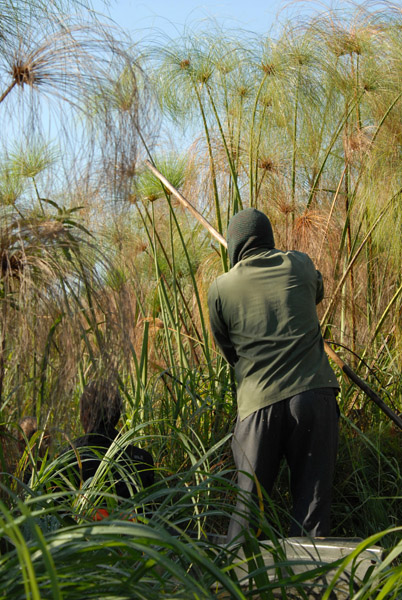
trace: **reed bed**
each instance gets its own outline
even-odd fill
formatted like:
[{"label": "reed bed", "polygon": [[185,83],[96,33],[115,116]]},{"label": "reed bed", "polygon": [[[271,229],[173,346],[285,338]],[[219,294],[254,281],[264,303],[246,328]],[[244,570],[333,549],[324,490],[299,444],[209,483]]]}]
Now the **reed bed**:
[{"label": "reed bed", "polygon": [[[362,538],[357,552],[333,565],[315,565],[302,575],[288,562],[279,542],[288,530],[290,502],[286,468],[263,516],[262,529],[276,567],[267,573],[252,534],[246,546],[246,571],[239,577],[233,550],[215,542],[225,531],[236,491],[229,441],[237,413],[233,374],[213,345],[209,329],[206,296],[211,280],[229,267],[225,251],[169,196],[143,163],[149,158],[224,236],[229,218],[242,207],[255,206],[269,214],[279,248],[307,251],[323,274],[327,293],[319,311],[324,336],[396,413],[401,413],[401,155],[401,12],[396,6],[365,4],[286,23],[275,37],[223,30],[212,23],[184,30],[178,39],[150,38],[134,44],[127,34],[104,23],[72,2],[50,9],[37,2],[30,14],[6,1],[0,32],[1,87],[0,120],[16,134],[1,138],[0,175],[0,381],[1,540],[0,597],[28,598],[244,598],[308,597],[319,580],[321,598],[332,598],[346,582],[350,599],[397,598],[401,595],[401,433],[367,398],[340,374],[341,441],[333,504],[333,535]],[[114,462],[113,448],[94,479],[77,489],[68,484],[59,452],[79,433],[78,400],[86,383],[100,377],[115,380],[126,403],[120,426],[122,444],[136,443],[153,452],[158,481],[125,503],[106,484]],[[21,454],[17,448],[18,420],[27,413],[38,418],[39,436],[49,431],[52,443],[39,468],[33,450]],[[352,570],[370,543],[384,546],[385,558],[359,579]],[[193,141],[182,151],[172,141],[184,129]],[[110,512],[105,521],[93,521],[93,511],[104,503]],[[44,101],[51,103],[50,131],[43,124]],[[29,463],[34,468],[31,482],[23,484],[23,473]]]}]

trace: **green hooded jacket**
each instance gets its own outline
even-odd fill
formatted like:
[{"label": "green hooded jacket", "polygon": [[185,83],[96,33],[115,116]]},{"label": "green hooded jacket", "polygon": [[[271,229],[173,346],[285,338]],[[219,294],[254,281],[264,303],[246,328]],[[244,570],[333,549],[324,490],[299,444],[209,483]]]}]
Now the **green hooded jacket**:
[{"label": "green hooded jacket", "polygon": [[324,291],[321,274],[317,271],[308,255],[295,251],[285,252],[275,249],[271,226],[267,216],[254,209],[245,209],[232,218],[228,231],[228,247],[232,268],[213,282],[209,291],[208,300],[211,328],[215,340],[228,362],[234,367],[237,385],[237,397],[239,416],[241,421],[256,410],[311,389],[324,388],[340,388],[326,355],[315,305],[322,300]]}]

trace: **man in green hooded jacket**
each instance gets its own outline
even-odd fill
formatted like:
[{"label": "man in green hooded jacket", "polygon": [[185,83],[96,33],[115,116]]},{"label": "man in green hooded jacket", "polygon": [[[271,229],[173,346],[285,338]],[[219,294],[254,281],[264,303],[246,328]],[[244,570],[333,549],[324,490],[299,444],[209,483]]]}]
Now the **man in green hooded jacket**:
[{"label": "man in green hooded jacket", "polygon": [[208,301],[211,327],[214,338],[226,359],[234,367],[237,386],[238,417],[232,443],[232,448],[238,476],[239,495],[235,512],[230,522],[228,540],[239,540],[243,528],[259,529],[245,495],[251,494],[257,504],[259,485],[270,495],[281,461],[285,456],[290,469],[293,510],[290,536],[327,536],[330,532],[330,503],[338,440],[338,411],[336,396],[339,386],[325,353],[316,307],[323,297],[323,279],[306,254],[295,251],[284,252],[275,248],[271,224],[267,216],[254,208],[241,210],[230,220],[227,237],[231,269],[213,282],[209,290]]}]

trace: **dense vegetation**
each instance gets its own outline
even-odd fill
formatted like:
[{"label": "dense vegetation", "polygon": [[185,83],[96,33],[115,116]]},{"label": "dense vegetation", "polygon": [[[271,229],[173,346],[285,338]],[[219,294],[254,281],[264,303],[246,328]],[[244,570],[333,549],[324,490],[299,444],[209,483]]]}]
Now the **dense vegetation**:
[{"label": "dense vegetation", "polygon": [[[148,157],[224,236],[229,217],[242,207],[256,206],[270,215],[279,249],[295,248],[309,253],[324,276],[326,295],[319,312],[324,335],[397,414],[402,410],[401,246],[402,220],[402,13],[386,3],[377,12],[364,5],[284,24],[274,37],[221,29],[213,23],[197,27],[174,40],[153,38],[134,43],[127,33],[101,23],[91,11],[72,3],[12,2],[0,1],[0,144],[0,417],[1,421],[0,598],[168,598],[248,597],[256,583],[260,598],[307,596],[312,581],[320,577],[324,599],[337,584],[347,563],[360,558],[352,556],[339,565],[339,575],[324,565],[304,576],[292,575],[293,566],[284,557],[276,538],[286,536],[290,503],[285,468],[262,527],[276,561],[276,580],[268,580],[251,537],[247,551],[247,569],[241,587],[231,552],[211,542],[211,535],[224,533],[233,504],[234,478],[229,439],[236,413],[232,373],[212,344],[205,296],[212,278],[229,267],[225,253],[190,215],[183,211],[143,164]],[[333,534],[367,539],[359,550],[375,542],[384,546],[388,555],[362,582],[350,577],[350,598],[398,598],[402,592],[401,550],[401,432],[356,388],[340,375],[341,440],[333,509]],[[118,503],[111,490],[104,493],[107,464],[94,480],[79,490],[55,492],[54,481],[64,481],[58,450],[79,432],[78,401],[85,383],[101,378],[117,381],[127,408],[120,425],[123,444],[134,441],[152,452],[159,472],[155,487],[139,492],[130,504]],[[51,433],[52,447],[28,487],[21,482],[24,465],[36,459],[28,450],[21,458],[16,443],[18,419],[29,414],[39,419],[38,443],[45,429]],[[104,521],[92,521],[93,510],[106,501],[111,515]],[[142,506],[153,506],[151,519],[142,518]],[[184,131],[186,148],[175,146]]]}]

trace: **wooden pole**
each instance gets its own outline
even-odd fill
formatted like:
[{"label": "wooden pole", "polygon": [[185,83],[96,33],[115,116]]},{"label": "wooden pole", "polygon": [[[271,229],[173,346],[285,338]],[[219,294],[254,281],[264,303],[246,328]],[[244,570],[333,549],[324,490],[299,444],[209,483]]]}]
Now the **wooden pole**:
[{"label": "wooden pole", "polygon": [[148,167],[154,174],[173,195],[179,200],[182,205],[190,211],[193,215],[211,234],[221,245],[227,248],[227,243],[224,237],[208,222],[190,202],[165,178],[147,159],[145,162]]},{"label": "wooden pole", "polygon": [[[335,362],[345,375],[359,387],[370,399],[374,401],[385,414],[402,430],[402,418],[392,411],[378,395],[369,387],[367,383],[360,378],[338,355],[325,340],[324,343],[324,348],[328,356]],[[188,209],[191,213],[211,234],[224,248],[227,248],[227,243],[225,239],[199,212],[148,160],[145,160],[146,165],[161,182],[180,202],[184,207]]]}]

